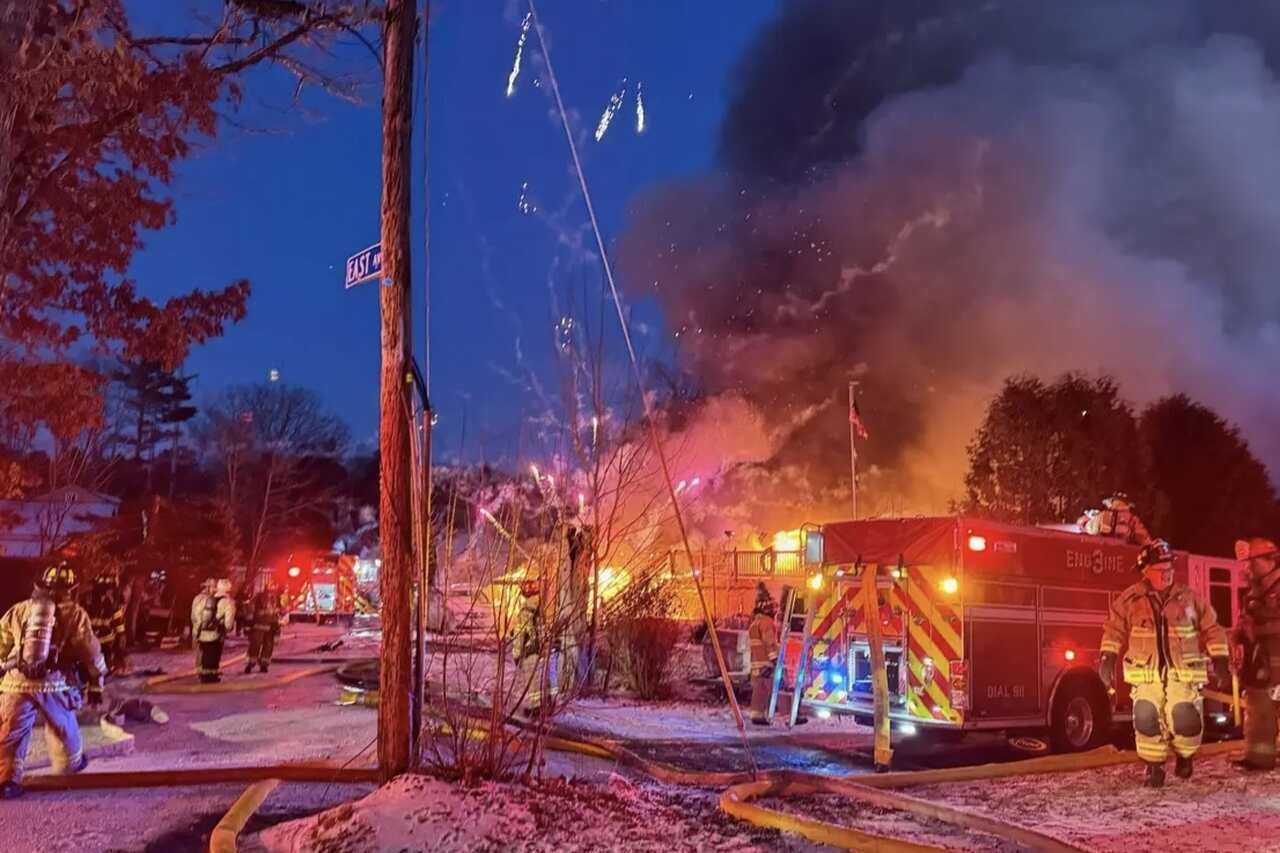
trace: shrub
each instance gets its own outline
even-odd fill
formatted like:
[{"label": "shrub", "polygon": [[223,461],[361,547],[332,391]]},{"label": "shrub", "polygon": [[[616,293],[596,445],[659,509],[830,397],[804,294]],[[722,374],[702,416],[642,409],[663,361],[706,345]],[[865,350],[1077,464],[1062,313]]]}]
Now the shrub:
[{"label": "shrub", "polygon": [[683,623],[675,619],[659,617],[631,617],[616,620],[610,627],[611,648],[629,688],[641,699],[666,699],[671,694],[671,675],[675,649],[685,630]]}]

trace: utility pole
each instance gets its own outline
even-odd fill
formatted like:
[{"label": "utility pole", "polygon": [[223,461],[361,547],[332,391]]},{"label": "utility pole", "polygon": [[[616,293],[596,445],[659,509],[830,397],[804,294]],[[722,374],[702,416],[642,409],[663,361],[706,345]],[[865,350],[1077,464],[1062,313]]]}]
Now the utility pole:
[{"label": "utility pole", "polygon": [[410,170],[412,77],[416,10],[416,0],[386,0],[383,24],[384,66],[381,226],[382,266],[381,299],[380,476],[380,535],[382,564],[380,574],[382,644],[379,681],[378,758],[381,776],[385,781],[409,768],[411,723],[410,705],[411,679],[412,502],[410,424],[412,396],[410,296]]}]

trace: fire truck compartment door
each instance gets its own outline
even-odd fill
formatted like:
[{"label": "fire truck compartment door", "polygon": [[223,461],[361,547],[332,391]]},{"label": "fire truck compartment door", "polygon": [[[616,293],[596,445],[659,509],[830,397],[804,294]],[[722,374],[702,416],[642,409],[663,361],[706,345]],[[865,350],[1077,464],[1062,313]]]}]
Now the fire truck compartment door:
[{"label": "fire truck compartment door", "polygon": [[337,609],[337,583],[312,583],[312,589],[316,610],[323,612],[330,612]]},{"label": "fire truck compartment door", "polygon": [[965,644],[969,652],[972,712],[971,719],[1018,717],[1039,712],[1039,678],[1040,664],[1038,630],[1035,621],[995,621],[967,620],[968,636]]}]

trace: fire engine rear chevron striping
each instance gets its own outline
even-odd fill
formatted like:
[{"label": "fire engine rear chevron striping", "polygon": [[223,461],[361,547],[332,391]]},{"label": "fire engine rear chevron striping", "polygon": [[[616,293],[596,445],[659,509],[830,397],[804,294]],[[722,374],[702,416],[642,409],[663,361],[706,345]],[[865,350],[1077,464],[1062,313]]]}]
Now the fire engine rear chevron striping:
[{"label": "fire engine rear chevron striping", "polygon": [[815,622],[817,626],[813,632],[814,643],[810,658],[811,681],[805,692],[805,698],[816,701],[831,702],[843,702],[847,697],[848,685],[829,683],[828,667],[817,665],[818,662],[843,656],[847,647],[847,617],[854,599],[849,590],[836,587],[816,603]]},{"label": "fire engine rear chevron striping", "polygon": [[914,565],[908,569],[903,587],[903,601],[906,606],[907,642],[905,652],[907,660],[907,705],[915,717],[960,723],[963,715],[951,703],[951,661],[963,659],[961,639],[955,627],[960,623],[951,604],[939,600],[942,582],[948,575],[948,570]]}]

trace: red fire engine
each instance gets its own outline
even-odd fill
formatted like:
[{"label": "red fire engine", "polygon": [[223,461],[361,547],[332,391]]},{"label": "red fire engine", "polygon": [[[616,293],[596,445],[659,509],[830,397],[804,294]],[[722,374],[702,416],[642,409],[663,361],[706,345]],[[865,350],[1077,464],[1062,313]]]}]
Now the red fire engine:
[{"label": "red fire engine", "polygon": [[[1102,627],[1114,596],[1139,579],[1134,569],[1138,548],[1119,539],[1031,527],[1016,527],[962,516],[841,522],[825,525],[819,530],[822,580],[811,579],[803,646],[806,661],[803,705],[817,710],[870,720],[873,708],[861,579],[871,565],[878,567],[878,599],[894,728],[906,735],[925,728],[954,734],[974,730],[1003,730],[1010,733],[1049,732],[1056,751],[1078,751],[1101,744],[1110,736],[1112,723],[1131,719],[1127,690],[1123,686],[1113,708],[1096,673]],[[1247,577],[1245,565],[1230,559],[1178,553],[1175,576],[1207,597],[1224,625],[1235,625]],[[1220,706],[1205,709],[1211,723],[1227,720]]]},{"label": "red fire engine", "polygon": [[356,608],[356,580],[353,556],[329,553],[294,553],[273,570],[273,574],[281,594],[283,609],[295,620],[312,620],[319,622],[346,620],[353,618]]}]

